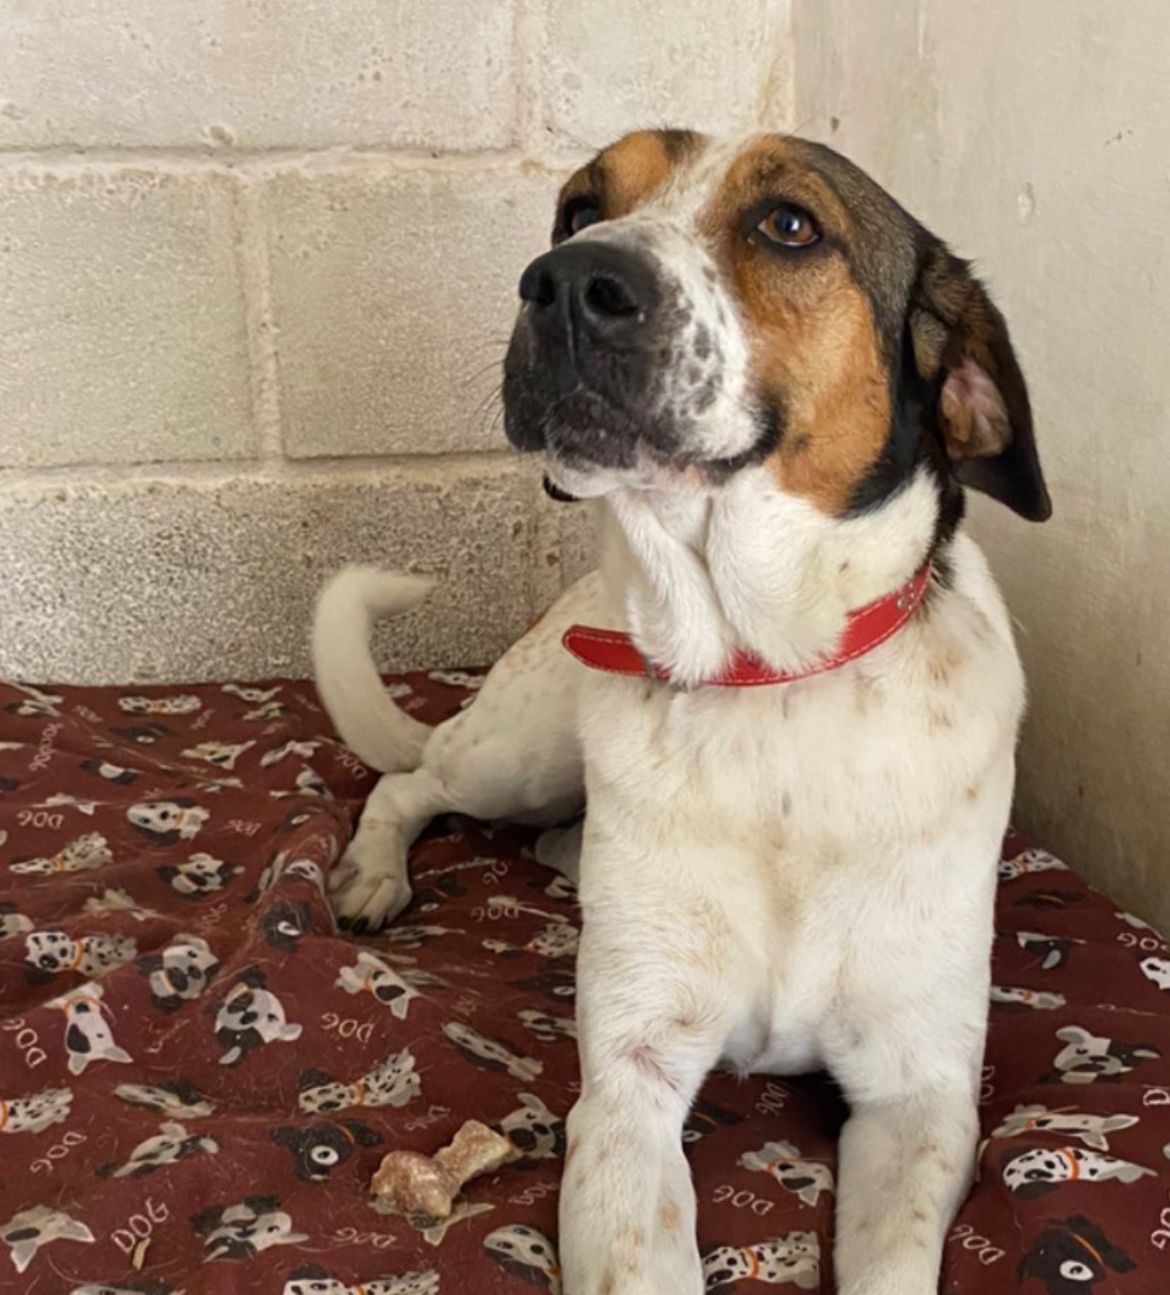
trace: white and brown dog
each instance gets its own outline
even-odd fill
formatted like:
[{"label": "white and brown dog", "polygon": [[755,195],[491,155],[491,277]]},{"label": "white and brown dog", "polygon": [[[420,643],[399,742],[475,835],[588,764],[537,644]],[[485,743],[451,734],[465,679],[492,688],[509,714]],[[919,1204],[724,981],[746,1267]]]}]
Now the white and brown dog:
[{"label": "white and brown dog", "polygon": [[771,1074],[830,1068],[853,1106],[841,1145],[836,1270],[843,1295],[925,1295],[936,1290],[944,1234],[971,1178],[977,1129],[975,1098],[986,1029],[995,872],[1010,802],[1024,686],[1007,614],[982,555],[961,529],[964,485],[980,489],[1031,520],[1049,515],[1025,387],[1003,319],[969,269],[850,162],[820,145],[773,135],[720,143],[687,131],[629,135],[571,177],[560,197],[551,250],[526,269],[503,381],[506,434],[517,448],[541,453],[552,497],[603,497],[609,524],[601,571],[575,585],[493,669],[472,706],[432,731],[390,703],[366,646],[371,618],[419,602],[427,582],[358,568],[339,575],[320,600],[313,641],[320,693],[341,734],[363,759],[386,772],[332,881],[338,915],[356,927],[381,925],[409,900],[405,850],[425,822],[443,811],[556,824],[589,800],[584,825],[552,852],[564,859],[579,832],[583,926],[578,963],[582,1094],[571,1116],[559,1235],[565,1295],[699,1295],[705,1280],[695,1237],[695,1201],[680,1136],[693,1096],[715,1063]]}]

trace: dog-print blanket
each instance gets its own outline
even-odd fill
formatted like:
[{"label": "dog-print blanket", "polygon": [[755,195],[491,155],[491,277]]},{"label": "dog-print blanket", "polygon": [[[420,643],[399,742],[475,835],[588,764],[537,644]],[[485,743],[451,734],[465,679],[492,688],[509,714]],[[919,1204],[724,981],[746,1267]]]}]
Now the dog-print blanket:
[{"label": "dog-print blanket", "polygon": [[[110,689],[0,686],[0,1291],[34,1295],[510,1295],[559,1292],[555,1215],[565,1116],[578,1090],[573,1011],[577,913],[570,884],[534,863],[529,831],[447,818],[434,823],[412,852],[413,906],[382,935],[357,941],[338,934],[322,887],[375,777],[335,741],[310,685],[277,683]],[[1151,1295],[1170,1289],[1170,949],[1159,935],[1088,888],[1050,855],[1010,838],[1003,851],[978,1184],[948,1237],[943,1288],[949,1295],[1099,1291]],[[835,1144],[844,1113],[828,1080],[713,1076],[683,1134],[697,1186],[707,1293],[832,1292],[831,1223],[835,1200]],[[471,1184],[451,1220],[423,1230],[369,1208],[368,1180],[388,1149],[437,1150],[470,1117],[498,1127],[523,1158]],[[479,676],[435,672],[390,681],[400,702],[432,722],[467,702]]]}]

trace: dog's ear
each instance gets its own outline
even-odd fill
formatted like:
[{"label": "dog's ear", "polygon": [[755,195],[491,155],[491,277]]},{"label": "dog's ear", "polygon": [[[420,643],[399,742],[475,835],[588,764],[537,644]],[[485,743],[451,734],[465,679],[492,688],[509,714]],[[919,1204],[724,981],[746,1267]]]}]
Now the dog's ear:
[{"label": "dog's ear", "polygon": [[909,323],[916,367],[921,377],[932,383],[937,395],[935,419],[958,482],[986,493],[1028,520],[1045,521],[1052,511],[1035,444],[1029,398],[1004,319],[966,263],[953,255],[940,243],[931,240],[923,254],[911,302]]}]

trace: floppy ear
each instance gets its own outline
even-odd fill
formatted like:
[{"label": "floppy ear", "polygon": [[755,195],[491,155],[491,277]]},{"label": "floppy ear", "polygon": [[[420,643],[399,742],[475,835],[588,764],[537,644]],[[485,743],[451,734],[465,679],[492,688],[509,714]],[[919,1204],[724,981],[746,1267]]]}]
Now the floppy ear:
[{"label": "floppy ear", "polygon": [[937,391],[936,419],[956,478],[962,484],[984,492],[1031,521],[1045,521],[1052,513],[1036,449],[1027,389],[1012,348],[1006,322],[968,266],[939,243],[931,243],[923,258],[911,303],[910,326],[916,367],[922,377],[934,383]]}]

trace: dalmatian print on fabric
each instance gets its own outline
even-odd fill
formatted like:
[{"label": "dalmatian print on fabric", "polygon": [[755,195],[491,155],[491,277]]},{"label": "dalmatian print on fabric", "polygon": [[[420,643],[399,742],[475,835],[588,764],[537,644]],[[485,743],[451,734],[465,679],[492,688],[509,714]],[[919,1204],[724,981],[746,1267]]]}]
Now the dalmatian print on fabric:
[{"label": "dalmatian print on fabric", "polygon": [[94,979],[123,964],[133,960],[137,952],[136,942],[132,937],[98,934],[73,937],[60,930],[31,932],[26,938],[26,960],[35,971],[49,975],[74,973],[88,979]]},{"label": "dalmatian print on fabric", "polygon": [[9,1099],[0,1099],[0,1133],[40,1133],[53,1125],[63,1123],[68,1118],[73,1097],[72,1091],[67,1088],[49,1088],[33,1094]]},{"label": "dalmatian print on fabric", "polygon": [[709,1251],[704,1257],[703,1266],[706,1295],[721,1295],[734,1289],[744,1280],[770,1285],[791,1284],[802,1290],[816,1290],[820,1281],[820,1249],[818,1237],[814,1233],[798,1232],[745,1247],[722,1246]]},{"label": "dalmatian print on fabric", "polygon": [[1005,1164],[1003,1170],[1004,1183],[1018,1196],[1031,1197],[1045,1194],[1064,1182],[1100,1183],[1115,1180],[1129,1185],[1154,1174],[1153,1170],[1094,1151],[1076,1147],[1062,1147],[1057,1149],[1037,1149],[1013,1156]]},{"label": "dalmatian print on fabric", "polygon": [[[557,1292],[557,1190],[566,1153],[565,1117],[580,1091],[573,1034],[578,911],[571,881],[536,864],[539,831],[448,816],[425,829],[410,853],[415,903],[380,936],[353,940],[337,933],[325,887],[375,777],[337,744],[311,687],[287,682],[111,690],[43,689],[47,703],[0,683],[0,984],[0,1137],[6,1156],[0,1183],[0,1265],[16,1295],[493,1295]],[[1050,856],[1013,839],[1003,849],[987,1067],[982,1078],[980,1179],[947,1240],[941,1289],[952,1295],[1142,1295],[1159,1290],[1167,1254],[1153,1245],[1170,1178],[1170,997],[1157,981],[1170,948],[1141,918],[1128,920]],[[709,1292],[830,1295],[837,1139],[845,1111],[822,1076],[741,1079],[716,1071],[692,1105],[681,1138],[700,1199],[697,1241]],[[520,1154],[507,1166],[472,1183],[448,1219],[424,1229],[370,1209],[369,1178],[388,1149],[436,1150],[472,1117],[497,1128]],[[416,675],[393,682],[415,714],[430,723],[457,709],[465,689]],[[174,714],[165,698],[193,696],[199,705]],[[33,778],[28,761],[51,747],[52,760]],[[124,694],[144,699],[134,715],[117,704]]]}]

